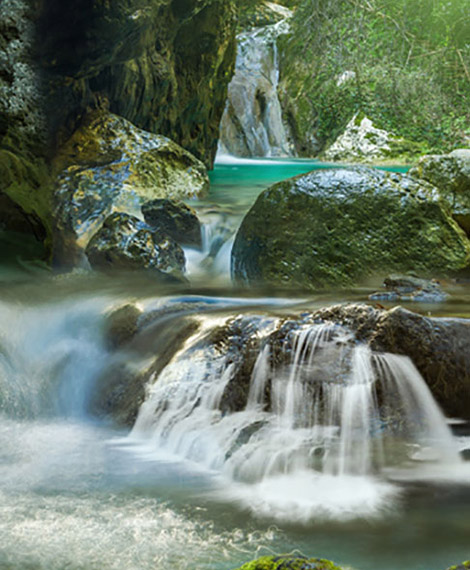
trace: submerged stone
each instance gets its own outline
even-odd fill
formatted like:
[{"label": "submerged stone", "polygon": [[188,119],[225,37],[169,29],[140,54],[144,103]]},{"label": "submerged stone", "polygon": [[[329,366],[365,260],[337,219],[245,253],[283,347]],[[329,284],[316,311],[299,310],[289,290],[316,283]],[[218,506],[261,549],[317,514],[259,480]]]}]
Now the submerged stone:
[{"label": "submerged stone", "polygon": [[104,112],[97,112],[88,116],[81,126],[64,146],[56,160],[56,166],[61,170],[53,198],[55,219],[54,256],[57,263],[73,265],[79,263],[81,253],[107,216],[116,211],[139,215],[141,203],[156,198],[186,198],[203,195],[207,190],[209,182],[206,170],[203,164],[188,152],[167,138],[140,130],[123,118]]},{"label": "submerged stone", "polygon": [[385,271],[412,272],[424,275],[430,274],[440,276],[463,269],[468,266],[470,259],[470,242],[442,205],[434,188],[401,174],[385,172],[365,167],[346,169],[328,169],[312,172],[274,185],[262,193],[244,219],[235,239],[232,255],[232,274],[236,281],[246,284],[271,284],[312,289],[329,286],[345,286],[359,283],[367,277]]},{"label": "submerged stone", "polygon": [[202,246],[201,225],[195,211],[181,201],[177,201],[166,199],[158,199],[144,203],[142,207],[142,211],[145,221],[152,227],[164,232],[173,238],[177,243],[200,248]]},{"label": "submerged stone", "polygon": [[341,570],[341,568],[332,562],[326,559],[310,558],[299,556],[282,555],[280,556],[266,556],[245,564],[237,570]]},{"label": "submerged stone", "polygon": [[405,302],[409,301],[413,302],[438,303],[446,301],[450,296],[443,291],[439,282],[435,280],[428,280],[406,275],[391,275],[385,279],[383,284],[384,290],[375,293],[369,296],[369,299],[374,301]]},{"label": "submerged stone", "polygon": [[115,213],[108,217],[101,228],[90,241],[85,252],[91,265],[95,269],[106,271],[125,271],[139,269],[151,270],[159,277],[171,280],[182,280],[185,267],[185,260],[184,253],[179,245],[170,237],[160,232],[155,231],[135,217],[122,213]]}]

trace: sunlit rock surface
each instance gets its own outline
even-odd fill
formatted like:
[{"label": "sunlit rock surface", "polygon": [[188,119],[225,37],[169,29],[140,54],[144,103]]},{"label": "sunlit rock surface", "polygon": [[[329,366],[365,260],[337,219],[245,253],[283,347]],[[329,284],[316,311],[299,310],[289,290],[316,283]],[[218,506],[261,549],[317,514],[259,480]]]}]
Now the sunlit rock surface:
[{"label": "sunlit rock surface", "polygon": [[123,118],[104,112],[97,112],[90,115],[63,147],[55,162],[60,172],[53,198],[55,231],[54,236],[54,256],[57,263],[72,265],[79,262],[81,252],[107,216],[116,211],[142,216],[139,207],[146,202],[157,198],[186,198],[203,195],[208,189],[209,183],[205,165],[188,152],[166,137],[155,135],[137,128]]},{"label": "sunlit rock surface", "polygon": [[329,161],[350,162],[372,162],[375,160],[380,160],[393,159],[405,153],[413,150],[417,145],[398,138],[385,130],[376,128],[371,120],[367,117],[361,114],[356,114],[349,122],[344,131],[328,149],[323,153],[323,158]]},{"label": "sunlit rock surface", "polygon": [[400,272],[413,271],[422,275],[438,276],[467,267],[470,259],[470,242],[446,210],[441,205],[437,191],[433,187],[397,173],[388,173],[363,167],[337,170],[331,169],[312,172],[274,185],[263,192],[245,217],[237,234],[232,253],[232,275],[238,282],[246,284],[268,283],[314,289],[319,287],[349,285],[357,283],[370,275],[393,271]]}]

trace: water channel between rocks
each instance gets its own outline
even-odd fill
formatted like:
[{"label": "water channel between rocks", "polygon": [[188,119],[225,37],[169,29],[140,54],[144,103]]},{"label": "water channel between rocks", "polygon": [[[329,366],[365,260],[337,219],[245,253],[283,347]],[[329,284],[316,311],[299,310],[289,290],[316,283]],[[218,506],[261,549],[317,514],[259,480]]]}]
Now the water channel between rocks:
[{"label": "water channel between rocks", "polygon": [[[360,570],[441,570],[470,556],[470,465],[459,457],[459,450],[470,446],[467,435],[454,436],[416,369],[406,357],[374,353],[342,326],[312,323],[301,316],[332,302],[366,301],[369,289],[298,297],[279,292],[261,297],[228,286],[229,244],[242,216],[263,188],[277,180],[311,170],[316,164],[306,161],[224,162],[212,175],[213,192],[203,203],[193,204],[206,225],[205,252],[187,251],[192,290],[161,290],[146,276],[113,278],[85,276],[52,278],[38,273],[1,274],[0,300],[0,568],[15,570],[116,569],[230,570],[261,554],[296,552],[332,559],[345,567]],[[158,368],[158,382],[148,386],[133,429],[118,429],[90,414],[90,403],[99,383],[122,370],[129,374],[151,369],[168,342],[175,344],[173,356]],[[149,323],[132,343],[111,350],[106,331],[110,312],[129,301],[137,305]],[[248,347],[255,362],[242,407],[226,401],[238,369],[236,349]],[[447,304],[419,306],[433,315],[469,315],[469,289],[462,285]],[[294,314],[301,317],[279,345],[277,323]],[[198,328],[181,337],[175,332],[188,319],[196,319]],[[220,334],[228,325],[232,341]],[[276,351],[276,369],[272,369],[270,356]]]}]

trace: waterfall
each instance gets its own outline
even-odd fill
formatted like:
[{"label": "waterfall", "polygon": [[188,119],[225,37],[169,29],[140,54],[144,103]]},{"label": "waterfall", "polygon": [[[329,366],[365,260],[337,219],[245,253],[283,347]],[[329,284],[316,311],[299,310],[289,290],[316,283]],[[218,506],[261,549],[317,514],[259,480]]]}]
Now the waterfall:
[{"label": "waterfall", "polygon": [[[275,364],[270,330],[272,319],[259,322],[260,348],[250,376],[246,408],[231,413],[220,407],[224,392],[236,376],[237,366],[231,353],[221,354],[210,342],[211,331],[222,323],[204,320],[198,333],[187,341],[149,390],[131,435],[133,440],[150,442],[154,449],[198,464],[222,477],[226,487],[243,489],[242,497],[257,501],[257,511],[264,511],[259,502],[264,493],[276,503],[289,488],[290,510],[310,501],[313,511],[337,508],[336,501],[349,502],[356,516],[364,506],[375,502],[382,507],[392,490],[385,483],[390,468],[411,472],[429,464],[458,465],[460,460],[455,442],[443,416],[418,371],[407,357],[372,352],[369,347],[356,341],[352,333],[340,326],[328,323],[306,325],[291,333],[291,343],[281,351],[281,364]],[[298,482],[300,495],[292,496]],[[339,490],[346,482],[348,491]],[[369,482],[376,477],[376,486]]]},{"label": "waterfall", "polygon": [[288,32],[289,28],[288,20],[286,19],[278,23],[239,34],[235,74],[229,86],[227,102],[220,129],[219,154],[227,154],[243,157],[272,157],[293,156],[294,152],[282,116],[282,111],[277,92],[279,80],[277,37]]},{"label": "waterfall", "polygon": [[66,301],[29,307],[0,302],[0,396],[0,411],[11,417],[26,419],[55,416],[79,417],[86,414],[87,399],[96,379],[105,368],[109,359],[103,340],[103,315],[106,299],[85,299],[72,302]]}]

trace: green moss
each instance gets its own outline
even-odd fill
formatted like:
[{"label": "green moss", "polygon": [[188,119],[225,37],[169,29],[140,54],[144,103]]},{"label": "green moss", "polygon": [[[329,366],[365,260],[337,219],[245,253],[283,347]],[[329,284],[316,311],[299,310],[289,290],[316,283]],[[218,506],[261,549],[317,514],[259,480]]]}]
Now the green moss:
[{"label": "green moss", "polygon": [[[403,0],[385,3],[371,0],[366,10],[357,9],[356,3],[346,0],[327,2],[313,1],[300,3],[292,21],[292,33],[280,39],[281,51],[281,74],[280,89],[282,101],[297,140],[297,151],[303,156],[312,151],[310,140],[315,139],[320,151],[333,142],[357,112],[359,123],[363,113],[373,121],[374,125],[408,141],[428,145],[424,151],[445,152],[462,145],[469,133],[470,111],[466,68],[470,67],[470,48],[464,44],[455,49],[456,36],[448,34],[458,20],[463,27],[467,20],[463,10],[463,3],[438,0],[431,5],[423,0],[410,3]],[[393,151],[396,155],[417,156],[420,148]],[[352,72],[348,79],[339,81],[344,72]]]},{"label": "green moss", "polygon": [[46,247],[50,246],[53,222],[51,211],[51,190],[52,186],[49,169],[45,161],[41,158],[29,157],[19,154],[15,154],[9,150],[0,150],[0,190],[16,203],[28,214],[33,214],[37,216],[46,230],[47,237],[45,243]]},{"label": "green moss", "polygon": [[278,556],[269,556],[263,557],[243,565],[237,570],[341,570],[341,568],[337,566],[331,561],[324,559],[297,557],[286,555],[282,555]]},{"label": "green moss", "polygon": [[232,261],[235,277],[243,282],[252,283],[260,282],[291,286],[295,285],[312,289],[330,286],[348,286],[358,284],[368,276],[378,273],[414,271],[422,275],[438,276],[467,267],[470,260],[470,242],[435,197],[427,195],[427,188],[411,180],[366,168],[347,170],[322,170],[279,183],[262,193],[243,221],[234,244]]},{"label": "green moss", "polygon": [[450,567],[448,570],[465,570],[470,569],[470,561],[466,561],[461,564]]}]

